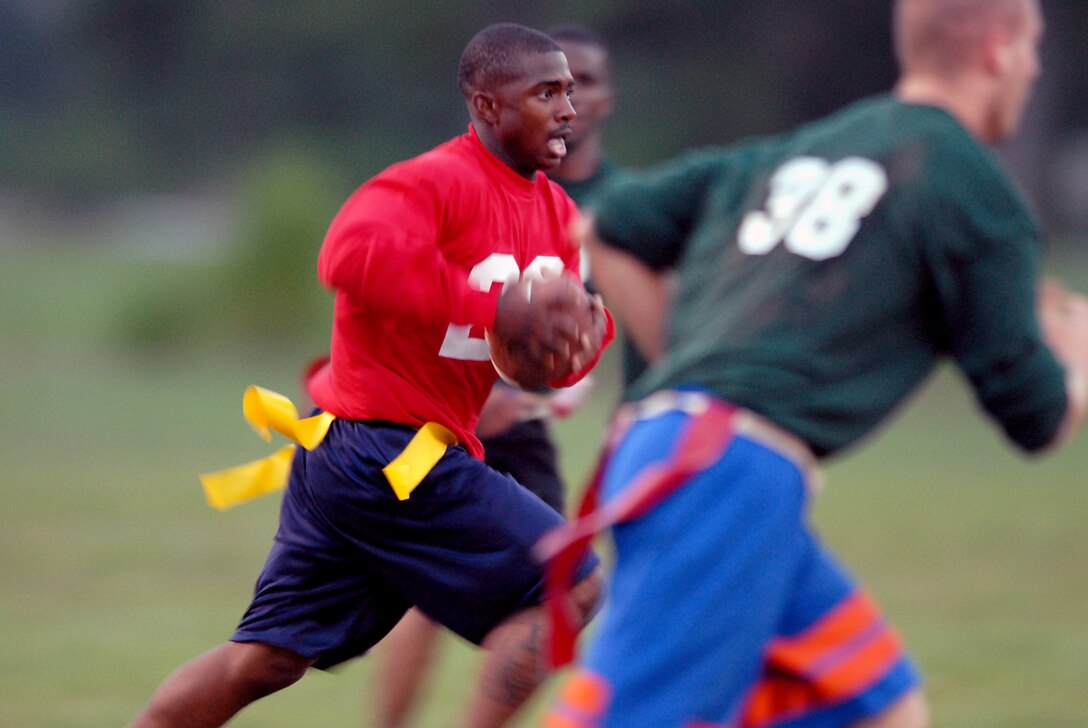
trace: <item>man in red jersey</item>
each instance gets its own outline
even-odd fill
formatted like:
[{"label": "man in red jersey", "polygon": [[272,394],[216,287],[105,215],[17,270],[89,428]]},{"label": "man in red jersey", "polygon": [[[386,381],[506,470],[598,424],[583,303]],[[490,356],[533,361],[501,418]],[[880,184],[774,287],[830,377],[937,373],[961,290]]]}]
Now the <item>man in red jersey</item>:
[{"label": "man in red jersey", "polygon": [[[411,160],[392,166],[362,186],[346,203],[332,223],[319,258],[319,276],[336,294],[330,362],[309,379],[309,393],[318,407],[336,417],[323,441],[312,452],[298,448],[282,507],[279,529],[251,604],[231,640],[186,663],[160,686],[132,726],[220,726],[251,702],[297,681],[309,667],[327,668],[364,653],[387,633],[411,605],[490,652],[462,725],[476,728],[504,725],[541,680],[542,570],[532,557],[532,545],[562,517],[514,481],[484,465],[474,426],[496,377],[483,332],[531,331],[539,348],[574,361],[574,371],[551,385],[570,385],[591,368],[613,328],[598,298],[593,331],[578,330],[560,275],[578,274],[579,252],[568,237],[577,209],[560,188],[536,172],[560,163],[574,113],[568,98],[574,82],[559,47],[544,34],[521,26],[501,23],[484,29],[471,40],[460,60],[459,79],[472,122],[467,133]],[[590,614],[599,593],[596,558],[589,554],[581,566],[576,596],[584,620]]]},{"label": "man in red jersey", "polygon": [[[572,413],[587,396],[594,383],[588,377],[573,388],[541,395],[498,382],[484,405],[476,431],[485,449],[485,462],[500,472],[507,473],[559,512],[565,514],[565,486],[560,471],[559,454],[552,435],[552,422]],[[603,39],[584,27],[568,25],[546,31],[563,51],[576,86],[572,101],[576,111],[562,164],[546,172],[581,207],[591,192],[617,176],[622,170],[604,154],[601,126],[611,114],[615,95],[611,83],[608,49]],[[368,679],[364,693],[377,701],[377,719],[370,701],[365,704],[364,723],[379,728],[402,728],[409,725],[421,691],[441,651],[440,627],[417,610],[411,610],[382,642],[378,658],[382,663],[376,679]],[[631,347],[624,341],[624,370],[627,375]]]}]

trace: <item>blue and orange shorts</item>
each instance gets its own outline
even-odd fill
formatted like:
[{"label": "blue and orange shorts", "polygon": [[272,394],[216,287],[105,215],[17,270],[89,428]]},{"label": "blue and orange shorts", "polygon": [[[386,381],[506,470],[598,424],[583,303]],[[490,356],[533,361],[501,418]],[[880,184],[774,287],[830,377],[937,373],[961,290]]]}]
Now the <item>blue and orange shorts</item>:
[{"label": "blue and orange shorts", "polygon": [[[407,447],[417,430],[397,424],[336,419],[315,451],[297,448],[281,509],[279,528],[250,605],[231,640],[275,645],[316,660],[315,667],[326,668],[362,654],[379,641],[412,605],[466,639],[477,644],[506,617],[543,600],[543,567],[533,558],[532,547],[543,533],[562,523],[562,516],[511,478],[492,469],[460,447],[451,446],[405,501],[397,498],[382,470]],[[579,566],[579,578],[587,576],[599,562],[591,553]]]},{"label": "blue and orange shorts", "polygon": [[[805,468],[769,441],[737,429],[723,454],[648,511],[611,527],[617,556],[603,613],[580,666],[564,686],[544,725],[550,728],[706,728],[712,726],[741,728],[842,726],[880,712],[918,685],[919,679],[898,638],[874,604],[816,538],[807,521],[808,488]],[[620,440],[604,471],[601,498],[606,503],[624,493],[645,471],[666,467],[692,414],[672,409],[635,421]]]}]

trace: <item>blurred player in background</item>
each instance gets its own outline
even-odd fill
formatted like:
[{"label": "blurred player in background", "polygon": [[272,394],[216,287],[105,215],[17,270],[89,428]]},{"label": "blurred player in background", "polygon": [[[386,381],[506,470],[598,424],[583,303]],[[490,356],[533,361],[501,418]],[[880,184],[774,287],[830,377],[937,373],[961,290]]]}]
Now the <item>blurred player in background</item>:
[{"label": "blurred player in background", "polygon": [[[568,233],[578,210],[561,189],[538,172],[560,163],[575,113],[568,97],[573,82],[563,53],[548,36],[522,26],[501,23],[484,29],[470,41],[460,61],[459,80],[472,121],[467,133],[416,158],[391,167],[359,188],[334,219],[319,256],[319,276],[336,294],[330,363],[309,380],[309,395],[322,410],[336,416],[322,442],[314,450],[297,449],[275,540],[250,606],[230,641],[186,663],[163,682],[133,726],[220,726],[252,701],[296,682],[309,667],[327,668],[362,654],[382,638],[412,605],[489,652],[463,726],[503,726],[541,680],[542,570],[529,551],[540,534],[563,521],[560,515],[511,479],[486,466],[474,427],[496,376],[484,331],[505,340],[528,340],[577,368],[550,383],[567,387],[588,371],[608,334],[603,309],[587,331],[573,326],[590,297],[559,274],[578,275],[579,253]],[[585,619],[597,598],[596,558],[589,555],[580,568],[579,609]]]},{"label": "blurred player in background", "polygon": [[575,92],[572,98],[578,114],[569,137],[567,155],[558,167],[548,172],[549,177],[560,184],[569,195],[581,206],[586,205],[597,190],[616,177],[621,169],[606,155],[603,138],[603,124],[614,112],[615,98],[608,50],[602,38],[584,27],[570,25],[551,29],[549,34],[563,50],[575,82]]},{"label": "blurred player in background", "polygon": [[[617,417],[599,489],[603,508],[545,538],[539,551],[560,564],[598,528],[610,526],[618,556],[604,612],[579,669],[565,685],[545,724],[550,728],[690,728],[694,726],[924,726],[930,723],[918,673],[874,602],[819,542],[805,516],[816,482],[815,461],[852,445],[878,427],[946,356],[959,365],[983,407],[1016,446],[1034,453],[1065,444],[1082,422],[1088,402],[1088,300],[1040,279],[1040,233],[1024,202],[985,145],[1013,134],[1040,68],[1038,48],[1044,27],[1038,0],[896,0],[893,23],[901,76],[892,93],[870,98],[787,135],[691,154],[605,192],[590,230],[593,279],[621,323],[655,361]],[[680,283],[666,326],[660,273],[676,268]]]},{"label": "blurred player in background", "polygon": [[[548,394],[528,392],[498,380],[481,413],[476,432],[483,444],[486,464],[509,475],[557,511],[565,514],[565,485],[560,472],[557,450],[550,431],[551,419],[569,416],[580,406],[592,385],[588,376],[573,387]],[[574,83],[572,101],[578,116],[572,120],[565,158],[559,166],[546,172],[549,178],[559,183],[575,202],[583,206],[595,190],[616,176],[620,169],[604,155],[601,125],[613,111],[614,97],[606,45],[596,34],[579,26],[565,26],[548,32],[565,54]],[[419,611],[412,608],[380,645],[382,665],[376,683],[365,688],[378,702],[378,725],[382,728],[401,728],[405,726],[434,660],[439,643],[439,626]]]},{"label": "blurred player in background", "polygon": [[[568,154],[561,165],[549,173],[585,212],[592,209],[594,197],[609,185],[616,184],[626,173],[605,153],[602,125],[612,114],[616,102],[608,49],[600,37],[584,27],[571,25],[555,28],[548,33],[563,49],[576,84],[575,104],[578,112],[568,144]],[[624,337],[622,343],[623,384],[626,389],[645,369],[647,364],[641,352],[628,337]],[[583,273],[592,286],[592,272],[589,268],[588,260],[584,260]]]}]

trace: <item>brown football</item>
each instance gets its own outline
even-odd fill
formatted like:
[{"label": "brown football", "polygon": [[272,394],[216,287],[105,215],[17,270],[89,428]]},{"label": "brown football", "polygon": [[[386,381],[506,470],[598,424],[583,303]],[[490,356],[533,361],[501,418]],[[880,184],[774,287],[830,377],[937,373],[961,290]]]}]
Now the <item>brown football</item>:
[{"label": "brown football", "polygon": [[[568,276],[532,284],[526,288],[525,301],[518,301],[517,325],[503,327],[486,333],[491,359],[500,376],[506,381],[526,389],[539,389],[570,374],[575,363],[574,355],[583,347],[577,342],[586,333],[592,341],[600,341],[591,334],[598,325],[592,298],[578,280]],[[576,341],[570,344],[557,331],[565,332]],[[594,352],[581,352],[580,362],[589,359]],[[556,351],[555,341],[562,341]]]}]

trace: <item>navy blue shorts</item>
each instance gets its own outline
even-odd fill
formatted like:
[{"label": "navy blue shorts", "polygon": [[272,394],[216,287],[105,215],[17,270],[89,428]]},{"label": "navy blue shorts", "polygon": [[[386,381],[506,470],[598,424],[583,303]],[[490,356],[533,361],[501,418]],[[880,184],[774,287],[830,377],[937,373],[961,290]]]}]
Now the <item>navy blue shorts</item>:
[{"label": "navy blue shorts", "polygon": [[[323,442],[313,452],[297,449],[281,509],[280,526],[251,603],[231,641],[268,643],[316,660],[315,667],[326,668],[362,654],[387,634],[411,605],[476,645],[498,624],[517,611],[542,602],[544,572],[530,552],[540,536],[563,521],[562,516],[511,478],[490,468],[459,447],[451,447],[406,501],[397,500],[381,469],[402,452],[416,431],[398,424],[335,420]],[[599,562],[592,554],[580,567],[579,578],[587,576]]]}]

